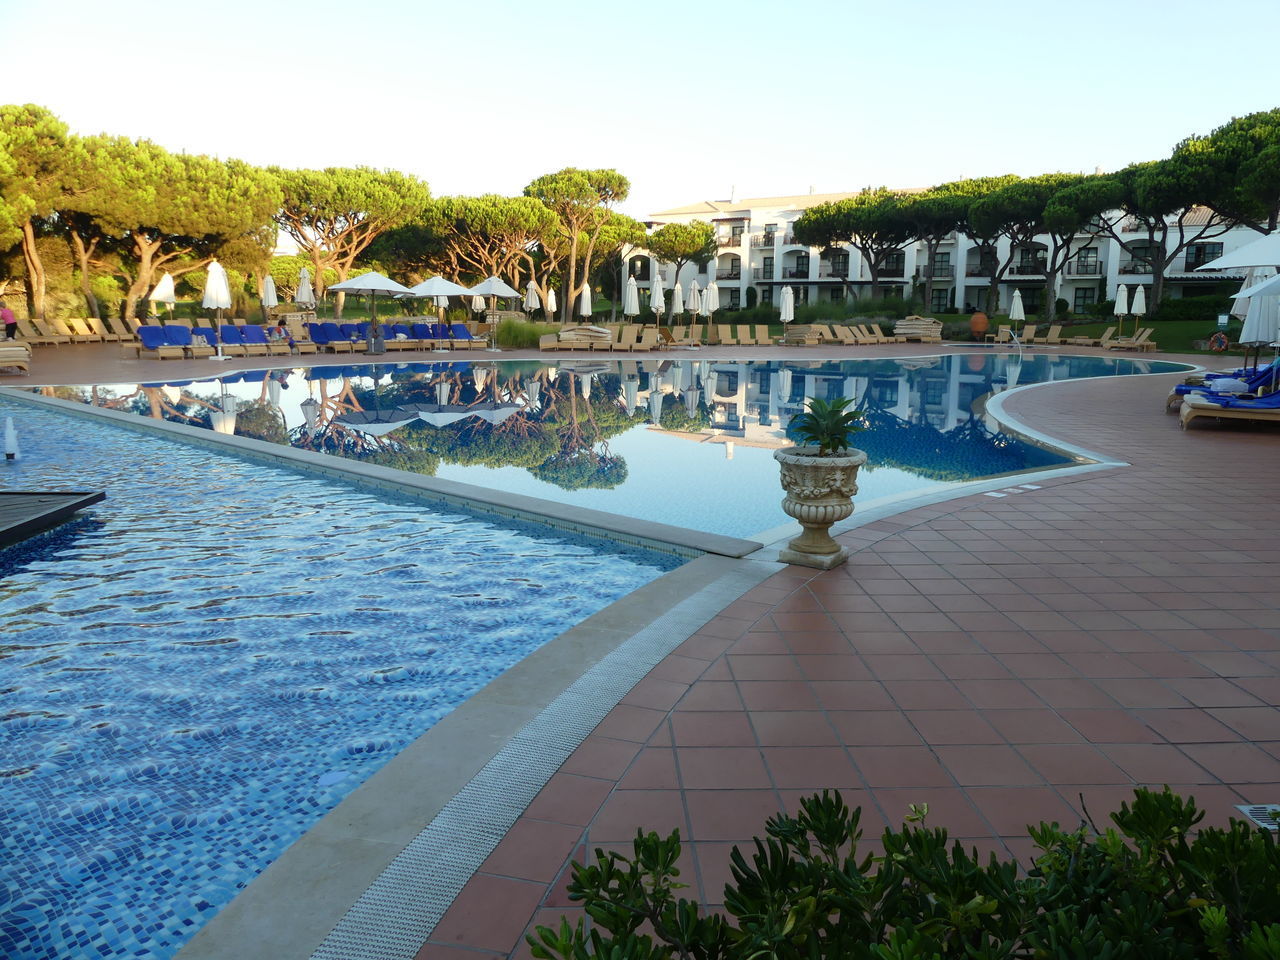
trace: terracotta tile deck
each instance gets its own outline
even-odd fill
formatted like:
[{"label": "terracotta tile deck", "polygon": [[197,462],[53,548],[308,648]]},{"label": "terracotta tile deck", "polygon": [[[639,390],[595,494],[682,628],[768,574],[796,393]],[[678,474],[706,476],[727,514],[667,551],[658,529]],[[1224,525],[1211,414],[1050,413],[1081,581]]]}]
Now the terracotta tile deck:
[{"label": "terracotta tile deck", "polygon": [[687,880],[706,904],[721,903],[729,846],[749,841],[769,815],[821,787],[840,787],[863,811],[868,834],[900,821],[910,803],[929,803],[931,820],[983,849],[1025,858],[1031,851],[1024,827],[1041,819],[1076,824],[1084,806],[1098,822],[1139,784],[1169,785],[1198,797],[1211,822],[1225,822],[1235,803],[1280,801],[1280,515],[1280,436],[1273,430],[1197,425],[1185,435],[1161,409],[1167,377],[1057,384],[1012,396],[1009,413],[1053,435],[1128,461],[1133,466],[1045,482],[1041,489],[995,498],[979,495],[912,511],[856,529],[842,538],[855,552],[847,566],[823,573],[790,566],[731,605],[650,675],[657,679],[618,707],[551,782],[446,915],[418,956],[528,955],[520,936],[533,923],[552,923],[569,908],[563,889],[567,859],[599,844],[622,849],[638,827],[683,833]]}]

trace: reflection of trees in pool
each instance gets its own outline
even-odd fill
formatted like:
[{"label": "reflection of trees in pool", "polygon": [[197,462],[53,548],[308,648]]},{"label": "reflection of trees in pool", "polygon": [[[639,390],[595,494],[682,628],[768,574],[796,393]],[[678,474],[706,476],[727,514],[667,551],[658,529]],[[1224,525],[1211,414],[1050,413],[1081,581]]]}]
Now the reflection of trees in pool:
[{"label": "reflection of trees in pool", "polygon": [[857,446],[868,454],[868,464],[862,468],[871,472],[880,467],[897,467],[924,477],[941,481],[961,481],[1065,462],[1061,457],[1041,449],[1022,444],[1005,433],[991,430],[976,416],[945,432],[925,422],[910,421],[881,410],[867,410],[865,414],[866,429],[857,435]]},{"label": "reflection of trees in pool", "polygon": [[[439,411],[486,412],[486,404],[524,403],[518,410],[493,422],[474,415],[449,423],[414,422],[380,437],[382,449],[404,457],[416,454],[459,465],[514,466],[526,469],[535,477],[565,489],[608,488],[622,483],[627,477],[626,460],[609,452],[608,440],[641,421],[628,417],[617,401],[622,386],[617,375],[598,375],[592,382],[591,399],[581,397],[581,377],[571,372],[553,378],[546,369],[500,376],[498,370],[480,367],[483,372],[479,384],[473,370],[451,370],[436,374],[394,375],[390,384],[378,388],[349,386],[352,410],[383,410],[424,405]],[[528,399],[536,382],[537,404]]]}]

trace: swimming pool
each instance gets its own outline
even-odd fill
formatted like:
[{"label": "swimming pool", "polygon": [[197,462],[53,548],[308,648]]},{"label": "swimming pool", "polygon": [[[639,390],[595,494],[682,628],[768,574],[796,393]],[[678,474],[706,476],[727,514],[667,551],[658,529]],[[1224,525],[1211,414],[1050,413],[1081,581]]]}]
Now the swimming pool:
[{"label": "swimming pool", "polygon": [[135,413],[189,423],[495,489],[708,532],[750,538],[786,523],[772,450],[787,444],[786,425],[810,397],[854,396],[866,414],[867,429],[856,440],[869,458],[859,477],[858,509],[975,480],[1072,464],[1068,454],[1023,441],[985,414],[984,399],[1019,385],[1085,377],[1138,375],[1183,370],[1183,365],[1142,359],[982,351],[967,355],[818,361],[717,361],[705,349],[694,358],[583,358],[556,362],[504,361],[333,366],[231,375],[218,380],[58,389],[66,396]]},{"label": "swimming pool", "polygon": [[677,558],[421,505],[60,414],[0,400],[0,416],[13,415],[20,426],[23,460],[0,464],[0,482],[11,488],[104,488],[108,499],[83,518],[0,555],[0,835],[6,853],[0,885],[0,957],[23,958],[170,956],[219,908],[316,820],[408,743],[497,674],[590,614],[678,565]]}]

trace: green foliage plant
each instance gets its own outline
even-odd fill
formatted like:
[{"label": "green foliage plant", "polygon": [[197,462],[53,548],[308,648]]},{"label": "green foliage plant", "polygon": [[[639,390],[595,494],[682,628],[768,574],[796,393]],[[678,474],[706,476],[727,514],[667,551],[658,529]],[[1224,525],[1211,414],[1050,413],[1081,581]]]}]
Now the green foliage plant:
[{"label": "green foliage plant", "polygon": [[845,396],[829,401],[819,398],[813,398],[808,402],[807,411],[792,419],[789,429],[790,434],[810,446],[818,447],[818,456],[841,456],[852,446],[853,435],[865,428],[861,425],[862,414],[859,410],[849,408],[853,401]]},{"label": "green foliage plant", "polygon": [[583,904],[592,925],[541,927],[527,938],[534,956],[543,960],[668,960],[997,960],[1275,960],[1280,957],[1280,851],[1271,832],[1234,819],[1228,828],[1201,827],[1202,811],[1167,788],[1159,792],[1141,789],[1111,817],[1115,825],[1101,832],[1087,825],[1069,831],[1052,822],[1028,828],[1039,853],[1028,871],[950,840],[947,830],[927,826],[928,805],[912,805],[901,829],[885,829],[880,856],[860,851],[860,809],[849,809],[837,791],[803,798],[797,814],[771,817],[751,850],[732,849],[722,916],[680,896],[680,835],[637,832],[631,856],[596,849],[593,862],[573,865],[569,899]]},{"label": "green foliage plant", "polygon": [[545,324],[538,324],[516,319],[507,319],[500,322],[494,335],[499,346],[512,349],[537,349],[541,336],[556,333],[557,327]]}]

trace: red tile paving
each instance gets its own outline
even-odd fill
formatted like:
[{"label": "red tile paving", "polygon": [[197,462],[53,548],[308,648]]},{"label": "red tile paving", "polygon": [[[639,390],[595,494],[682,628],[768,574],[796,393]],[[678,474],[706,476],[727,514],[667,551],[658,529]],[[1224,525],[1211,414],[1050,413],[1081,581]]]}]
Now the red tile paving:
[{"label": "red tile paving", "polygon": [[[726,608],[674,654],[698,670],[660,665],[650,676],[692,685],[668,708],[674,687],[647,682],[617,708],[553,780],[443,920],[425,949],[524,950],[497,935],[560,916],[565,852],[579,840],[624,844],[637,828],[682,831],[695,894],[710,906],[722,903],[729,847],[760,833],[766,817],[821,787],[837,787],[864,810],[864,830],[873,839],[885,823],[900,823],[910,803],[929,803],[931,820],[977,848],[1025,858],[1032,852],[1024,828],[1043,819],[1074,825],[1086,813],[1099,823],[1140,785],[1174,785],[1209,809],[1206,822],[1224,823],[1234,803],[1280,801],[1280,523],[1275,508],[1280,442],[1274,431],[1197,425],[1185,434],[1159,410],[1170,379],[1060,384],[1012,396],[1007,410],[1039,429],[1131,463],[1128,467],[1044,482],[1041,489],[994,499],[979,495],[911,511],[843,534],[853,553],[846,566],[826,573],[789,567]],[[500,903],[500,920],[473,912],[477,896],[499,882],[520,884]],[[539,899],[528,893],[533,875],[562,879],[544,882]],[[507,848],[523,837],[529,842],[520,856]]]}]

